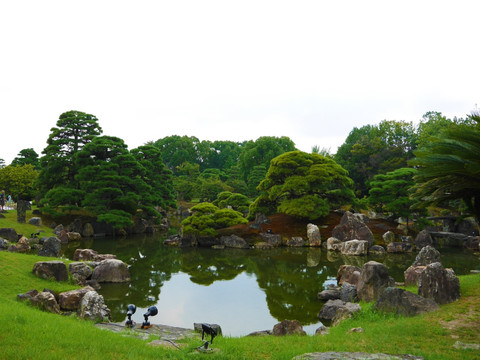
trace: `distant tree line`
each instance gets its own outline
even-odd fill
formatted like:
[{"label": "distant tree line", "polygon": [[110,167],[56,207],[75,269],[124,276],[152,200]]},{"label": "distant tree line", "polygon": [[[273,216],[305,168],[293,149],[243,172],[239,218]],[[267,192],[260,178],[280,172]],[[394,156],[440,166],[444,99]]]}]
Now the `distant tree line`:
[{"label": "distant tree line", "polygon": [[[209,203],[193,208],[201,221],[196,223],[193,217],[185,225],[188,232],[211,233],[222,224],[229,224],[245,217],[253,218],[258,211],[267,215],[279,212],[302,218],[313,219],[324,216],[334,208],[345,206],[364,208],[408,219],[425,215],[425,207],[431,206],[480,216],[480,186],[478,178],[480,141],[479,116],[476,112],[464,118],[449,119],[438,112],[427,112],[416,127],[410,122],[385,120],[376,125],[368,125],[353,129],[334,155],[316,145],[309,154],[298,150],[288,137],[265,137],[241,142],[225,141],[202,141],[192,136],[168,136],[130,150],[121,138],[104,135],[96,116],[78,111],[69,111],[62,114],[51,131],[41,157],[31,148],[21,150],[8,167],[0,158],[0,187],[12,192],[18,198],[37,198],[44,210],[56,215],[81,209],[118,228],[130,225],[135,217],[158,221],[162,210],[176,207],[178,202]],[[212,230],[205,226],[213,221]]]}]

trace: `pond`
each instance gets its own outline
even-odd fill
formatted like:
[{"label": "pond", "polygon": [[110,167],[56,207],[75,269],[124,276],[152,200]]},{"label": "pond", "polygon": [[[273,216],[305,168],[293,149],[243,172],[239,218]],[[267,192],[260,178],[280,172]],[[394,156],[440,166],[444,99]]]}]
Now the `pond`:
[{"label": "pond", "polygon": [[[149,306],[156,305],[159,311],[158,315],[148,318],[152,324],[162,324],[193,329],[193,323],[206,322],[221,325],[224,335],[241,336],[260,330],[271,330],[276,323],[286,319],[299,319],[307,333],[312,334],[321,325],[317,316],[323,304],[316,295],[330,283],[336,284],[336,274],[340,265],[349,264],[361,267],[367,261],[373,260],[386,264],[390,275],[397,281],[404,281],[403,273],[414,261],[416,254],[390,254],[380,257],[344,257],[339,254],[316,248],[277,248],[268,250],[240,249],[173,248],[162,245],[164,238],[160,235],[141,235],[124,238],[91,239],[69,244],[64,250],[64,256],[71,259],[76,248],[90,248],[102,253],[112,253],[130,265],[131,282],[127,284],[102,284],[101,294],[112,313],[112,321],[126,321],[126,309],[128,304],[135,304],[138,308],[132,319],[138,323],[143,323],[143,315]],[[452,248],[441,249],[443,266],[453,268],[458,275],[467,274],[473,269],[480,269],[479,257],[467,250]]]}]

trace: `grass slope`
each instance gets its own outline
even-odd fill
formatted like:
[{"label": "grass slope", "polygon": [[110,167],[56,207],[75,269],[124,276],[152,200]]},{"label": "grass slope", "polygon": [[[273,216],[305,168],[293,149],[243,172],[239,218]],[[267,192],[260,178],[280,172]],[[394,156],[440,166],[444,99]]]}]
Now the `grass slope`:
[{"label": "grass slope", "polygon": [[[332,328],[329,335],[315,336],[216,338],[213,347],[220,350],[216,353],[207,355],[195,353],[193,349],[201,343],[197,340],[189,340],[188,346],[180,350],[168,350],[147,346],[145,341],[136,338],[123,336],[96,328],[91,321],[78,320],[75,316],[63,316],[46,313],[16,300],[16,295],[35,288],[40,291],[47,287],[58,292],[73,289],[75,285],[48,281],[35,277],[31,272],[34,263],[48,258],[0,251],[0,277],[1,281],[0,298],[0,359],[168,359],[189,359],[207,356],[213,359],[290,359],[297,355],[309,352],[343,351],[383,352],[393,354],[411,354],[423,356],[427,359],[478,359],[478,350],[457,350],[453,346],[457,340],[467,343],[480,342],[480,275],[460,276],[462,295],[460,300],[442,307],[439,311],[422,316],[408,318],[379,314],[371,310],[371,304],[362,304],[364,311],[356,317]],[[346,333],[352,327],[363,327],[364,333]]]}]

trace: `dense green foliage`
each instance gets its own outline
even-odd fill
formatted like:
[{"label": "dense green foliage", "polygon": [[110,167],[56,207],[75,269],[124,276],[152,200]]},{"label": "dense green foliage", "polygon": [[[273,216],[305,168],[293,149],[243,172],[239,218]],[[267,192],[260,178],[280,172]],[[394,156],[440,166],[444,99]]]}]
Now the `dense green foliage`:
[{"label": "dense green foliage", "polygon": [[[468,117],[471,123],[465,122],[452,125],[444,129],[438,137],[430,137],[429,142],[415,152],[416,157],[410,163],[418,168],[418,173],[415,179],[414,196],[423,207],[433,205],[446,208],[450,208],[453,201],[462,200],[472,216],[480,220],[480,116],[477,112]],[[457,209],[458,204],[454,204]]]},{"label": "dense green foliage", "polygon": [[28,148],[20,151],[16,158],[12,161],[11,165],[23,165],[30,164],[34,166],[38,171],[40,163],[39,160],[39,156],[35,151],[33,148]]},{"label": "dense green foliage", "polygon": [[265,179],[260,184],[258,188],[261,193],[250,208],[249,218],[253,218],[257,211],[268,215],[275,211],[302,218],[315,219],[327,215],[331,210],[344,205],[351,204],[354,199],[353,182],[347,175],[347,171],[331,159],[315,153],[309,154],[299,151],[293,151],[281,155],[273,159]]},{"label": "dense green foliage", "polygon": [[241,213],[231,209],[221,209],[211,203],[205,202],[194,206],[191,209],[193,215],[182,221],[183,230],[183,234],[188,235],[209,236],[213,236],[217,235],[216,229],[224,228],[239,224],[244,224],[248,222]]},{"label": "dense green foliage", "polygon": [[408,225],[408,219],[412,217],[412,206],[418,205],[416,201],[410,197],[410,190],[414,185],[414,177],[417,173],[417,170],[413,168],[400,168],[384,175],[379,173],[370,184],[370,188],[368,201],[375,211],[382,213],[389,213],[396,217],[403,217],[407,219],[407,227]]},{"label": "dense green foliage", "polygon": [[11,194],[14,200],[33,200],[35,193],[35,182],[38,176],[38,172],[32,164],[16,165],[11,165],[1,168],[0,169],[0,190],[5,190],[7,195]]}]

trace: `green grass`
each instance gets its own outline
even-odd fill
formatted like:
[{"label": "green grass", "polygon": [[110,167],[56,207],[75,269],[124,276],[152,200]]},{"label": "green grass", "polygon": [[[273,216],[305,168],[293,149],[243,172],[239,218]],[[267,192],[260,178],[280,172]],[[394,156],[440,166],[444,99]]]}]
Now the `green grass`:
[{"label": "green grass", "polygon": [[[74,316],[64,316],[45,313],[27,304],[16,301],[16,295],[32,289],[42,290],[46,287],[59,292],[76,288],[73,284],[48,281],[35,277],[31,272],[34,263],[48,258],[15,253],[0,252],[0,277],[1,281],[0,296],[0,359],[168,359],[188,359],[208,357],[214,359],[290,359],[297,355],[309,352],[342,351],[382,352],[393,354],[411,354],[423,356],[427,359],[478,359],[478,351],[453,349],[453,345],[457,340],[467,343],[480,343],[480,275],[460,276],[462,295],[460,300],[444,306],[437,312],[411,318],[399,317],[377,313],[371,309],[371,304],[362,304],[363,310],[358,316],[330,329],[330,334],[323,336],[251,337],[235,338],[221,337],[215,338],[213,346],[219,351],[209,355],[194,353],[195,347],[200,345],[199,339],[187,340],[187,347],[177,350],[168,350],[146,346],[146,341],[96,328],[92,322],[78,319]],[[352,327],[363,327],[364,333],[346,333]]]},{"label": "green grass", "polygon": [[48,236],[53,236],[53,229],[45,226],[40,226],[40,227],[28,224],[29,219],[33,217],[32,211],[27,211],[26,216],[26,224],[21,224],[17,222],[17,214],[16,210],[7,210],[6,214],[2,212],[5,218],[0,218],[0,228],[14,228],[18,234],[22,234],[28,238],[31,234],[37,232],[37,230],[41,230],[45,231],[39,237]]}]

